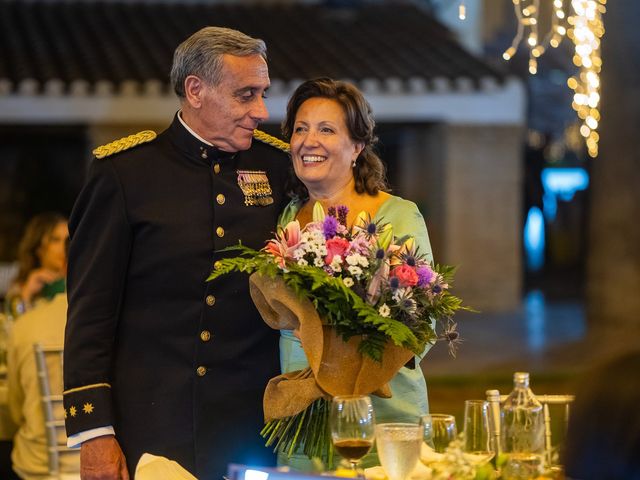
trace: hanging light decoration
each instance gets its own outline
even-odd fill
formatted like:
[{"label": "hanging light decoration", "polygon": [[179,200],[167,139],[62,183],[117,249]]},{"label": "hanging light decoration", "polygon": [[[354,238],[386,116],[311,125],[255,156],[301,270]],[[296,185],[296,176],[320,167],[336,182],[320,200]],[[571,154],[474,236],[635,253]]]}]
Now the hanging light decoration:
[{"label": "hanging light decoration", "polygon": [[579,132],[585,138],[588,155],[594,158],[598,155],[598,147],[599,135],[597,131],[600,120],[600,74],[602,63],[600,52],[600,45],[604,30],[602,16],[606,10],[606,0],[572,0],[571,5],[575,14],[568,19],[571,26],[567,35],[572,39],[575,46],[575,53],[573,57],[574,64],[580,68],[578,75],[573,76],[568,79],[567,84],[574,92],[572,106],[581,121]]},{"label": "hanging light decoration", "polygon": [[566,24],[567,20],[564,8],[564,0],[553,0],[553,12],[551,20],[551,28],[540,42],[539,29],[540,0],[512,0],[514,6],[514,10],[518,23],[517,31],[512,41],[511,45],[503,54],[503,58],[508,61],[515,55],[520,44],[525,36],[527,45],[529,50],[529,71],[532,75],[537,73],[537,60],[545,51],[548,47],[557,48],[560,44],[567,32]]},{"label": "hanging light decoration", "polygon": [[515,55],[520,44],[525,36],[529,52],[529,73],[537,74],[537,60],[548,47],[557,48],[565,36],[569,36],[575,45],[574,64],[580,68],[579,74],[568,79],[568,85],[574,92],[572,105],[581,121],[579,132],[585,140],[588,154],[592,157],[597,157],[599,136],[597,130],[600,120],[599,106],[600,102],[600,72],[602,64],[600,53],[600,42],[604,32],[602,17],[606,10],[606,0],[570,0],[572,15],[566,15],[564,0],[553,0],[553,11],[550,30],[540,42],[538,33],[540,0],[512,0],[516,17],[518,21],[518,28],[510,47],[503,54],[503,58],[508,61]]}]

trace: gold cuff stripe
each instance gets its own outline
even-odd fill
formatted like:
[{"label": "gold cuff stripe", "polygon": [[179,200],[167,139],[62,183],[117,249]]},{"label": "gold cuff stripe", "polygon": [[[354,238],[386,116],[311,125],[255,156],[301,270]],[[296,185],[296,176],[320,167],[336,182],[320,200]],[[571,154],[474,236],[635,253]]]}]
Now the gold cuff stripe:
[{"label": "gold cuff stripe", "polygon": [[253,137],[260,141],[288,153],[290,150],[290,145],[286,142],[265,132],[255,129],[253,135]]},{"label": "gold cuff stripe", "polygon": [[111,385],[107,383],[98,383],[96,384],[88,385],[80,387],[69,389],[64,391],[63,394],[64,395],[81,391],[97,388],[101,388],[105,387],[107,388],[111,388]]},{"label": "gold cuff stripe", "polygon": [[152,141],[158,136],[154,131],[149,130],[145,130],[132,135],[127,136],[104,145],[98,147],[92,151],[93,155],[98,159],[101,159],[122,151],[132,148],[140,144]]}]

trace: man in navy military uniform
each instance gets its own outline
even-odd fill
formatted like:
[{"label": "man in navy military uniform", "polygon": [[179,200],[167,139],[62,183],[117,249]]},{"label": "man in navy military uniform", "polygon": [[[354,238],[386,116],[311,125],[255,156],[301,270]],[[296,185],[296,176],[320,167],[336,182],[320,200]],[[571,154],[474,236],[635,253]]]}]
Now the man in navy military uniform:
[{"label": "man in navy military uniform", "polygon": [[288,170],[288,157],[270,144],[252,139],[255,128],[269,117],[263,98],[269,85],[265,43],[230,29],[207,27],[194,34],[175,50],[171,79],[182,106],[169,128],[156,137],[150,130],[95,149],[96,159],[70,218],[71,242],[68,277],[69,309],[65,340],[64,378],[65,384],[64,405],[70,446],[81,444],[82,479],[128,479],[144,451],[174,459],[200,479],[221,478],[230,462],[260,465],[273,464],[273,456],[259,435],[262,424],[262,396],[267,380],[279,373],[278,334],[263,323],[249,296],[246,275],[225,276],[208,284],[205,280],[223,254],[219,250],[239,242],[260,249],[275,229],[278,215],[288,200],[283,192]]}]

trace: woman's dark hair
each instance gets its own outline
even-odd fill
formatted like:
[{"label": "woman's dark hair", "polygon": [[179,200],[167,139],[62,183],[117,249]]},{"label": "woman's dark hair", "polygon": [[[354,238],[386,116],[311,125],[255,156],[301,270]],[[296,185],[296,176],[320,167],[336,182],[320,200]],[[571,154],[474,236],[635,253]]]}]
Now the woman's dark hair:
[{"label": "woman's dark hair", "polygon": [[[364,148],[358,157],[353,171],[356,191],[361,194],[366,192],[371,195],[377,194],[379,190],[388,191],[385,175],[385,165],[374,151],[374,147],[378,140],[374,133],[375,122],[373,118],[371,107],[360,91],[353,84],[324,77],[305,81],[296,89],[289,101],[287,107],[286,117],[282,124],[282,131],[285,138],[290,141],[293,131],[296,115],[301,105],[307,100],[313,98],[325,98],[337,101],[341,106],[344,113],[346,126],[353,141],[364,144]],[[308,199],[308,191],[300,180],[295,179],[292,183],[292,194],[303,200]]]},{"label": "woman's dark hair", "polygon": [[26,227],[25,232],[18,246],[18,272],[14,282],[20,285],[24,283],[31,271],[41,266],[38,251],[42,245],[46,243],[56,226],[61,223],[66,223],[67,219],[61,214],[54,212],[46,212],[34,216],[28,223]]}]

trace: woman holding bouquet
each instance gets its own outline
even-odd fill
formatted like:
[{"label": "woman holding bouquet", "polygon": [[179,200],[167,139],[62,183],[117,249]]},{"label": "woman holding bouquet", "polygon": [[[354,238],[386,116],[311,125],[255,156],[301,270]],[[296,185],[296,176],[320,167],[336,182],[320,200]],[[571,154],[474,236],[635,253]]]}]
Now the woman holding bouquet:
[{"label": "woman holding bouquet", "polygon": [[[391,224],[396,238],[408,235],[414,238],[416,251],[431,262],[432,256],[426,225],[415,203],[387,193],[384,164],[373,151],[376,140],[374,133],[375,124],[370,106],[360,91],[351,84],[324,78],[308,81],[299,86],[288,103],[286,119],[283,123],[283,133],[290,142],[292,163],[297,179],[294,191],[295,197],[280,216],[280,226],[297,219],[302,226],[312,221],[314,204],[320,203],[326,212],[330,207],[344,206],[348,208],[346,225],[351,226],[359,212],[366,211],[373,220]],[[416,356],[395,375],[390,383],[392,398],[386,399],[374,397],[373,402],[377,422],[418,422],[419,416],[427,413],[428,407],[426,383],[419,363],[428,348],[420,356]],[[283,373],[303,369],[309,365],[295,332],[282,330],[280,344],[281,365]],[[281,454],[279,460],[297,469],[310,469],[310,463],[306,456],[298,455],[288,458]],[[363,461],[364,466],[377,463],[375,455],[369,454]]]}]

